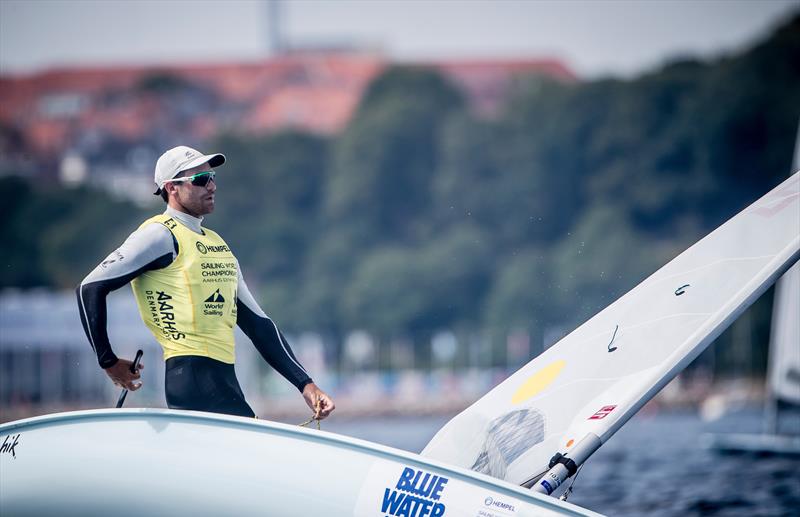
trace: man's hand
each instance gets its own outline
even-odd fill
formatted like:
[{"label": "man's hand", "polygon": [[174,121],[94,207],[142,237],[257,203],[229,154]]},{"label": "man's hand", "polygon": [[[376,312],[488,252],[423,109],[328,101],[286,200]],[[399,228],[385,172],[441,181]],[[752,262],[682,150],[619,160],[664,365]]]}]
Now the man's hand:
[{"label": "man's hand", "polygon": [[103,369],[106,373],[117,386],[127,389],[130,391],[137,391],[142,385],[141,381],[137,383],[133,381],[140,379],[140,375],[139,370],[143,369],[143,365],[140,364],[137,370],[132,374],[130,370],[132,363],[134,362],[120,358],[113,366]]},{"label": "man's hand", "polygon": [[303,389],[303,396],[307,404],[314,412],[314,419],[321,420],[327,417],[335,409],[335,405],[332,399],[324,392],[313,383],[308,383]]}]

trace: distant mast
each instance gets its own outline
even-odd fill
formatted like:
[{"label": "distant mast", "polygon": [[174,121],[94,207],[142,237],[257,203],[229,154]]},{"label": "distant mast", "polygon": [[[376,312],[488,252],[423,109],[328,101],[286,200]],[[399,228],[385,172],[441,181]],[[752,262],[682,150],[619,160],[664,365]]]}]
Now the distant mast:
[{"label": "distant mast", "polygon": [[282,28],[282,0],[268,0],[265,4],[265,9],[264,14],[266,18],[266,42],[268,54],[272,57],[282,55],[286,49],[283,39]]},{"label": "distant mast", "polygon": [[800,167],[800,121],[798,124],[798,129],[795,148],[793,168],[794,170],[791,172],[796,172]]}]

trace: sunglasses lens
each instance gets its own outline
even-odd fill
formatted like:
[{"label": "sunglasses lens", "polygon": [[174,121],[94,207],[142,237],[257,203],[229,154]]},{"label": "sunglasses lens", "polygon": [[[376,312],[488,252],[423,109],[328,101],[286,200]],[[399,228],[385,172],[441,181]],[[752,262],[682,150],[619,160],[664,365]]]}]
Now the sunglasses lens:
[{"label": "sunglasses lens", "polygon": [[191,184],[195,186],[204,187],[213,179],[215,175],[213,171],[210,171],[206,173],[201,173],[196,175],[192,177]]}]

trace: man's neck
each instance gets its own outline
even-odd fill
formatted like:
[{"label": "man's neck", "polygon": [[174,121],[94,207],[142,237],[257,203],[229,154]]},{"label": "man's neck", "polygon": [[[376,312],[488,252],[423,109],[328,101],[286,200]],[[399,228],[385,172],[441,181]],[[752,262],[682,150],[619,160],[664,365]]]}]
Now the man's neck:
[{"label": "man's neck", "polygon": [[168,204],[165,213],[172,217],[188,228],[196,233],[201,234],[203,233],[201,227],[203,217],[195,217],[179,210]]}]

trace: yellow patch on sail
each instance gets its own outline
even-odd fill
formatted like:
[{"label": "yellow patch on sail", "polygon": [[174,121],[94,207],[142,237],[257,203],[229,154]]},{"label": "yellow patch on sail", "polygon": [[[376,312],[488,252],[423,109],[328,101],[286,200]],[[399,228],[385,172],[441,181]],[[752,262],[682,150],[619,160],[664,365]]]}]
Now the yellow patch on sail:
[{"label": "yellow patch on sail", "polygon": [[566,364],[565,360],[559,360],[548,365],[540,370],[529,378],[517,389],[512,398],[512,404],[519,404],[538,394],[554,381]]}]

